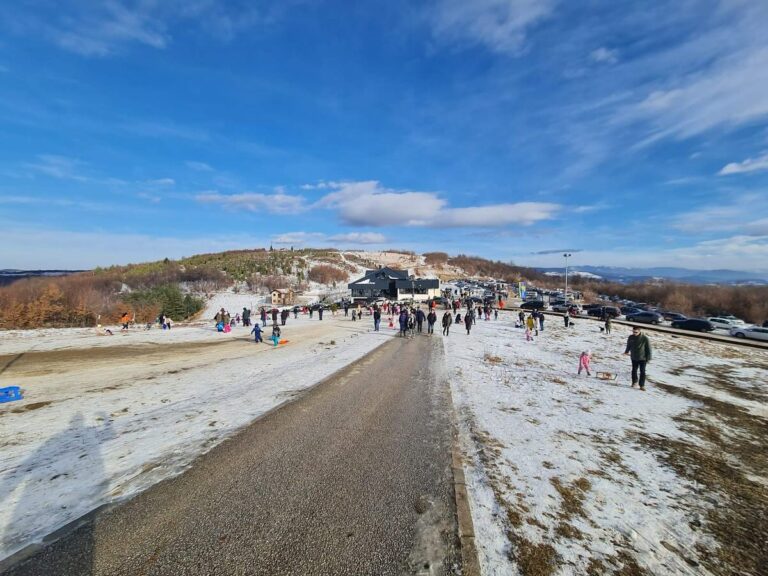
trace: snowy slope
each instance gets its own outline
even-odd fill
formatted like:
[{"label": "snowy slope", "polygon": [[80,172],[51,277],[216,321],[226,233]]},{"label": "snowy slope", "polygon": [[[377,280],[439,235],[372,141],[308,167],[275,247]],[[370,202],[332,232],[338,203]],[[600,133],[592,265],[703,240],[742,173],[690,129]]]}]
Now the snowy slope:
[{"label": "snowy slope", "polygon": [[[651,383],[647,392],[629,388],[629,360],[622,354],[629,329],[617,326],[609,337],[599,332],[597,323],[583,320],[567,331],[559,320],[545,321],[545,330],[530,343],[504,313],[498,322],[480,321],[469,337],[460,329],[445,339],[446,369],[460,421],[477,546],[484,574],[505,575],[530,572],[533,566],[549,565],[545,574],[607,573],[636,566],[652,574],[709,574],[705,566],[708,552],[719,548],[706,519],[714,509],[728,502],[729,493],[704,492],[697,481],[682,476],[664,462],[664,452],[650,448],[678,442],[707,451],[707,440],[692,433],[691,417],[703,404],[684,395],[702,394],[762,418],[767,418],[768,354],[761,352],[735,350],[723,345],[652,334],[656,352],[649,369]],[[616,382],[576,375],[580,352],[590,350],[594,356],[591,369],[617,374]],[[750,471],[750,479],[768,485],[768,469],[759,470],[755,462],[741,461],[738,469]],[[714,388],[708,373],[727,376]]]}]

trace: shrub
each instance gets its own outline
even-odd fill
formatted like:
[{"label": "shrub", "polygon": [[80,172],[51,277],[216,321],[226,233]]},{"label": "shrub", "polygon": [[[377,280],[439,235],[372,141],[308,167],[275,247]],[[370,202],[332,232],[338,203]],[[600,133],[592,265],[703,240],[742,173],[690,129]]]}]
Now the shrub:
[{"label": "shrub", "polygon": [[344,282],[348,280],[348,273],[333,266],[324,264],[316,265],[309,271],[308,278],[313,281],[324,284],[331,284],[337,282]]}]

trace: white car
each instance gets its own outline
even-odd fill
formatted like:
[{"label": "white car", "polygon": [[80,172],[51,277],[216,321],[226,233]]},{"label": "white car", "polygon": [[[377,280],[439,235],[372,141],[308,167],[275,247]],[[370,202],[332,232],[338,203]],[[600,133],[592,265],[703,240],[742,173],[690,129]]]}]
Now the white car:
[{"label": "white car", "polygon": [[745,338],[768,341],[768,328],[766,328],[755,326],[746,327],[738,326],[730,329],[729,334],[738,338]]},{"label": "white car", "polygon": [[732,315],[719,316],[719,317],[730,322],[734,326],[741,326],[745,327],[750,325],[748,323]]},{"label": "white car", "polygon": [[729,330],[734,327],[734,323],[729,320],[725,318],[719,317],[710,317],[706,319],[716,327],[714,328],[718,329]]}]

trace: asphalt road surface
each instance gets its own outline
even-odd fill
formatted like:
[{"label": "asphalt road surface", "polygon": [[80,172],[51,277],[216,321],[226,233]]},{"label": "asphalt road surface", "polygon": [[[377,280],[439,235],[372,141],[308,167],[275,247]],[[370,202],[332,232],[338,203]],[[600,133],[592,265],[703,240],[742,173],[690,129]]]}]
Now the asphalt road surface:
[{"label": "asphalt road surface", "polygon": [[59,539],[7,571],[7,575],[276,575],[451,574],[461,571],[450,460],[451,435],[450,406],[447,384],[430,368],[442,353],[440,338],[421,336],[411,339],[396,338],[286,406],[269,414],[200,458],[186,473],[157,485],[124,504],[92,515]]}]

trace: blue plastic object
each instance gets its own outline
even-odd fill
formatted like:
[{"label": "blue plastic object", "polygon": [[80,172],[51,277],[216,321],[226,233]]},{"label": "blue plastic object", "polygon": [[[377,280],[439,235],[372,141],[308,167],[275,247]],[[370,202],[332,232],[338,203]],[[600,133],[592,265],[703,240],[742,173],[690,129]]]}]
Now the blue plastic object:
[{"label": "blue plastic object", "polygon": [[23,398],[19,386],[11,386],[10,387],[0,388],[0,403],[2,403],[20,400]]}]

